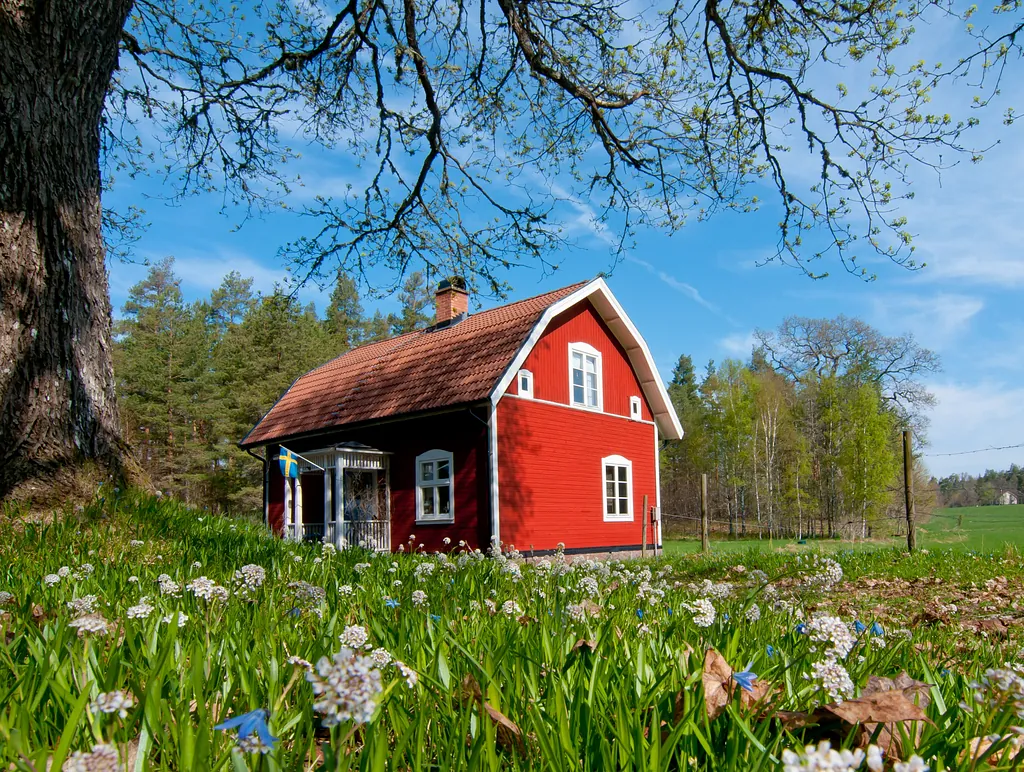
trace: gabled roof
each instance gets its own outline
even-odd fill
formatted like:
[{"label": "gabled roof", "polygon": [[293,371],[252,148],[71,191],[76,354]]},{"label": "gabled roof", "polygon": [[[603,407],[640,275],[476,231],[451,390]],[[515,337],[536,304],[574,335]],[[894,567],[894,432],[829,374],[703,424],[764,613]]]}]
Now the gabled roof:
[{"label": "gabled roof", "polygon": [[469,316],[455,324],[412,332],[392,339],[358,347],[298,378],[239,445],[252,447],[341,426],[490,400],[496,402],[508,387],[517,370],[554,317],[588,298],[625,350],[642,384],[663,438],[681,438],[682,429],[645,344],[601,277]]},{"label": "gabled roof", "polygon": [[456,324],[415,331],[395,338],[358,347],[298,378],[240,444],[246,448],[338,426],[488,400],[494,385],[547,308],[585,285],[581,283],[468,316]]}]

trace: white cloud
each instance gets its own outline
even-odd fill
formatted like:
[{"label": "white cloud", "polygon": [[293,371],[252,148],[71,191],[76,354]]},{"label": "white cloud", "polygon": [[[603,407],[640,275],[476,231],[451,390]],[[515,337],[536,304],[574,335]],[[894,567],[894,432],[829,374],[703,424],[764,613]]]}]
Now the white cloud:
[{"label": "white cloud", "polygon": [[961,455],[938,455],[1019,444],[1022,440],[1021,431],[1024,426],[1024,388],[996,382],[984,382],[976,384],[942,383],[929,384],[937,399],[937,404],[931,412],[930,445],[926,450],[924,461],[930,473],[941,477],[958,472],[980,473],[987,469],[1004,469],[1014,462],[1021,463],[1024,458],[1024,449],[1006,450],[991,450]]},{"label": "white cloud", "polygon": [[645,260],[636,257],[630,254],[626,254],[624,259],[628,262],[640,266],[655,276],[666,285],[688,297],[700,305],[717,314],[721,315],[720,309],[702,296],[700,292],[692,285],[676,278]]},{"label": "white cloud", "polygon": [[[253,278],[253,291],[268,294],[273,292],[275,284],[283,285],[289,276],[283,268],[265,265],[249,255],[224,246],[211,246],[210,251],[201,253],[181,248],[174,250],[174,273],[180,279],[182,290],[186,300],[193,300],[207,296],[222,283],[225,276],[232,271],[238,271],[244,278]],[[113,264],[110,269],[110,292],[115,314],[126,299],[130,287],[143,279],[149,271],[148,263]],[[323,290],[310,282],[299,291],[299,298],[304,303],[312,301],[321,309],[329,294],[329,289]],[[163,255],[152,253],[141,255],[150,264],[163,259]]]},{"label": "white cloud", "polygon": [[940,292],[926,295],[896,294],[879,295],[871,298],[872,320],[890,334],[900,334],[906,331],[912,332],[918,341],[929,348],[940,350],[957,341],[960,336],[968,331],[972,320],[986,305],[980,297],[953,293]]},{"label": "white cloud", "polygon": [[757,343],[752,331],[747,333],[736,333],[728,335],[721,339],[718,344],[719,348],[726,352],[730,357],[740,357],[744,358],[749,356],[753,348]]}]

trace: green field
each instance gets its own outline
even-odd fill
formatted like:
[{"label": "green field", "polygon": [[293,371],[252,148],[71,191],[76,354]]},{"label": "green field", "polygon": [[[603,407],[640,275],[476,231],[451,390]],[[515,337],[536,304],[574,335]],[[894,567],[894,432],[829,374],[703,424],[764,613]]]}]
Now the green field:
[{"label": "green field", "polygon": [[[1024,505],[968,507],[937,510],[926,523],[919,526],[919,546],[930,549],[949,547],[969,551],[998,551],[1009,545],[1024,550]],[[875,549],[904,545],[906,540],[902,537],[897,539],[859,541],[809,540],[803,545],[792,539],[775,540],[761,539],[719,539],[712,542],[712,550],[727,552],[743,552],[754,549],[777,549],[792,552],[823,550]],[[699,551],[699,542],[692,539],[668,541],[665,546],[665,554],[683,554]]]}]

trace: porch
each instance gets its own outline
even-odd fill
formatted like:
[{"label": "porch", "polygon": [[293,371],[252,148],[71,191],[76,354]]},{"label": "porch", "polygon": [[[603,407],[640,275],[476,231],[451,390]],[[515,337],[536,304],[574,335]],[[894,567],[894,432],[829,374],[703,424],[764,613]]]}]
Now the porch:
[{"label": "porch", "polygon": [[298,477],[284,479],[284,536],[289,539],[331,543],[340,549],[350,546],[360,546],[372,550],[389,552],[391,548],[390,488],[387,453],[356,443],[347,443],[333,447],[304,452],[298,459]]}]

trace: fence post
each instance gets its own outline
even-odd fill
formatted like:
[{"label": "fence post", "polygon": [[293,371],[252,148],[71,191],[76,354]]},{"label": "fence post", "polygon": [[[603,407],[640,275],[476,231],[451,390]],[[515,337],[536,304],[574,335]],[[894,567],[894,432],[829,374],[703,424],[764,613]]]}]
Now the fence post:
[{"label": "fence post", "polygon": [[642,522],[642,547],[641,556],[646,559],[647,551],[647,541],[648,519],[647,511],[648,505],[648,496],[646,493],[643,497]]},{"label": "fence post", "polygon": [[700,501],[701,518],[700,522],[701,534],[701,552],[709,552],[708,519],[707,473],[702,473],[701,478]]},{"label": "fence post", "polygon": [[905,508],[908,532],[907,539],[908,551],[913,553],[916,548],[915,510],[913,486],[913,464],[911,434],[911,429],[904,429],[903,436],[905,491]]}]

